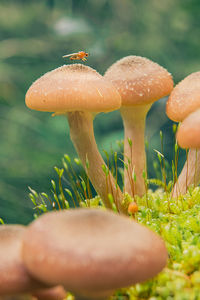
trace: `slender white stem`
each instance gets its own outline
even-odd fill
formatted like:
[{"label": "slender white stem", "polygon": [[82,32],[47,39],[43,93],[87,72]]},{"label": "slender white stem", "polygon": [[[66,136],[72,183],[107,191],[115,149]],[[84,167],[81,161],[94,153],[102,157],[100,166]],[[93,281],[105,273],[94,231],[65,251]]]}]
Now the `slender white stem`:
[{"label": "slender white stem", "polygon": [[70,133],[71,139],[82,162],[88,176],[94,187],[96,191],[100,196],[102,200],[107,208],[111,208],[111,204],[108,198],[108,193],[112,194],[114,200],[119,212],[125,213],[125,210],[122,205],[123,195],[115,180],[110,172],[106,175],[102,168],[103,164],[107,168],[98,150],[95,139],[94,135],[93,126],[93,117],[91,113],[85,112],[68,112],[67,116],[70,128]]},{"label": "slender white stem", "polygon": [[179,176],[177,181],[174,186],[172,194],[172,197],[179,197],[177,196],[182,195],[186,194],[188,187],[192,185],[196,186],[199,184],[200,180],[200,150],[190,149],[189,151],[187,160]]},{"label": "slender white stem", "polygon": [[[145,193],[145,184],[143,176],[143,172],[146,171],[146,163],[145,142],[144,138],[145,130],[145,122],[147,113],[152,105],[148,105],[144,105],[132,107],[123,107],[120,109],[123,120],[125,133],[124,134],[124,160],[128,167],[128,171],[125,167],[124,178],[125,192],[128,192],[133,198],[135,194],[136,195],[143,196]],[[136,182],[134,182],[133,173],[135,174],[136,178]],[[131,142],[131,146],[130,144],[129,140]]]}]

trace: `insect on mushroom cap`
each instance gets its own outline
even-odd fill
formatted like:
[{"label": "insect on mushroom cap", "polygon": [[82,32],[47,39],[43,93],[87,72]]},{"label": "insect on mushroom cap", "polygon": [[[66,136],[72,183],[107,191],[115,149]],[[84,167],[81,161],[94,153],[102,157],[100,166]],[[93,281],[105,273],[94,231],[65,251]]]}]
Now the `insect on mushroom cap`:
[{"label": "insect on mushroom cap", "polygon": [[162,67],[158,64],[146,58],[138,56],[128,56],[119,60],[110,67],[105,73],[104,77],[110,80],[116,87],[120,94],[122,98],[122,106],[128,106],[143,105],[152,103],[161,98],[169,94],[173,88],[173,80],[171,75],[166,69]]},{"label": "insect on mushroom cap", "polygon": [[171,94],[167,102],[166,109],[167,114],[169,118],[175,121],[179,122],[183,120],[191,113],[199,108],[200,108],[200,72],[196,72],[189,75],[176,85]]},{"label": "insect on mushroom cap", "polygon": [[29,108],[41,111],[58,112],[63,113],[71,111],[107,112],[117,109],[121,106],[121,98],[115,87],[95,70],[87,66],[80,64],[73,64],[71,65],[64,65],[56,69],[45,74],[33,83],[27,92],[26,97],[26,104]]}]

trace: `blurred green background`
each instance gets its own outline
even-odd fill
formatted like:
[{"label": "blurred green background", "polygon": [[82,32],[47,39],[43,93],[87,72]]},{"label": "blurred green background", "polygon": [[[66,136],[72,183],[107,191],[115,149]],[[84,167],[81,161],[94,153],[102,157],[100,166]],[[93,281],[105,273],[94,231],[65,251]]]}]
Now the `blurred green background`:
[{"label": "blurred green background", "polygon": [[[53,166],[61,166],[61,159],[64,153],[74,156],[75,152],[70,140],[67,122],[64,117],[51,117],[51,114],[32,111],[25,107],[24,100],[26,91],[33,81],[46,72],[71,61],[62,59],[62,55],[83,50],[90,52],[87,64],[103,74],[108,67],[118,59],[128,55],[138,55],[147,57],[167,68],[172,74],[176,83],[192,72],[198,71],[200,67],[200,48],[199,44],[200,30],[200,0],[194,0],[87,0],[0,0],[0,132],[1,136],[0,153],[0,215],[6,223],[28,223],[33,217],[32,204],[28,197],[28,185],[40,192],[50,190],[50,178],[56,178]],[[146,135],[149,142],[148,155],[149,177],[156,176],[151,163],[157,158],[153,149],[160,150],[159,131],[164,130],[164,154],[169,163],[173,156],[172,144],[174,140],[172,134],[172,124],[165,115],[165,105],[166,99],[162,99],[153,106],[148,116],[147,122],[148,126]],[[100,150],[107,149],[112,145],[113,149],[118,150],[115,140],[123,139],[123,128],[121,119],[118,112],[99,115],[95,121],[95,134]]]}]

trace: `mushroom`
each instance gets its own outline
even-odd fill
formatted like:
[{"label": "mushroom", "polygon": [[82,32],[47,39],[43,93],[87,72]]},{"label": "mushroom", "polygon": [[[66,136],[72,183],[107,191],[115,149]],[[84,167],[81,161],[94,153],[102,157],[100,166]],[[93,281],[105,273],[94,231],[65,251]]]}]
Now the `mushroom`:
[{"label": "mushroom", "polygon": [[197,110],[187,116],[180,125],[178,129],[176,137],[179,145],[183,148],[191,148],[195,149],[200,148],[200,109]]},{"label": "mushroom", "polygon": [[114,200],[119,211],[125,211],[122,206],[123,196],[111,173],[107,176],[102,168],[105,164],[98,150],[95,140],[93,129],[93,120],[96,114],[100,112],[108,112],[119,108],[121,104],[121,97],[113,85],[93,69],[87,66],[80,64],[74,64],[72,65],[65,65],[45,74],[31,85],[26,95],[26,104],[29,108],[41,111],[46,111],[53,112],[67,116],[70,129],[70,136],[86,171],[95,189],[102,199],[107,208],[111,208],[111,204],[109,199],[108,194],[112,194]]},{"label": "mushroom", "polygon": [[60,284],[69,291],[73,292],[78,299],[97,299],[101,300],[106,299],[112,294],[115,289],[128,286],[145,280],[151,278],[161,271],[165,265],[167,260],[167,252],[164,243],[160,237],[145,227],[132,220],[126,216],[116,214],[109,210],[80,208],[62,211],[50,212],[41,216],[29,225],[23,241],[22,253],[23,259],[27,268],[32,275],[48,284]]},{"label": "mushroom", "polygon": [[0,258],[1,256],[0,265],[0,296],[10,296],[12,299],[12,295],[15,295],[16,299],[22,299],[27,296],[21,296],[21,294],[30,292],[40,288],[44,288],[47,286],[41,283],[33,278],[27,271],[22,260],[21,255],[21,245],[22,237],[26,231],[24,226],[20,225],[0,225]]},{"label": "mushroom", "polygon": [[[176,122],[181,122],[190,114],[196,110],[200,109],[200,72],[196,72],[191,74],[184,79],[179,83],[176,86],[173,90],[167,102],[166,108],[166,112],[169,118]],[[199,167],[195,168],[194,165],[199,166],[200,162],[200,150],[191,149],[188,154],[187,161],[184,166],[173,189],[172,195],[175,196],[181,195],[186,193],[188,187],[192,184],[198,184],[200,181],[200,172]],[[190,132],[190,133],[192,137],[192,132]],[[183,124],[183,128],[185,127]]]},{"label": "mushroom", "polygon": [[[142,197],[145,193],[145,183],[143,175],[144,170],[146,173],[146,157],[144,140],[145,124],[146,116],[153,102],[169,94],[173,88],[173,82],[171,74],[165,69],[156,63],[146,58],[138,56],[127,56],[113,64],[106,72],[104,77],[112,82],[116,87],[122,98],[122,105],[120,110],[123,120],[125,132],[124,143],[124,162],[129,167],[125,169],[125,191],[129,193],[132,197],[136,194]],[[136,183],[134,183],[134,176],[136,179]]]}]

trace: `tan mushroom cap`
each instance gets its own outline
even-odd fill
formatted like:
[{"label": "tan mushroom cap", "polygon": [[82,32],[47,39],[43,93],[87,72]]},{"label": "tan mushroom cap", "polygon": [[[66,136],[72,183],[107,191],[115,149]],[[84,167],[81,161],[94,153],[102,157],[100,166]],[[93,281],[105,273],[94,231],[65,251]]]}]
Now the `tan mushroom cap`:
[{"label": "tan mushroom cap", "polygon": [[200,72],[197,72],[193,73],[188,76],[175,86],[167,102],[166,108],[166,112],[169,118],[173,120],[174,121],[179,122],[186,118],[188,115],[199,108],[200,108]]},{"label": "tan mushroom cap", "polygon": [[80,208],[64,211],[47,213],[40,217],[31,224],[24,238],[23,251],[23,258],[29,271],[37,278],[51,284],[62,284],[66,289],[75,293],[89,294],[111,290],[145,280],[152,277],[162,270],[166,263],[167,257],[167,252],[164,243],[161,238],[147,228],[124,216],[117,215],[109,211],[103,211],[99,209],[87,209]]},{"label": "tan mushroom cap", "polygon": [[32,291],[37,288],[44,288],[45,285],[40,283],[32,278],[28,273],[25,267],[21,257],[21,250],[22,238],[26,230],[24,226],[18,225],[0,225],[0,258],[1,256],[0,263],[0,295],[14,294]]},{"label": "tan mushroom cap", "polygon": [[173,88],[173,80],[171,74],[167,70],[156,63],[146,58],[138,56],[128,56],[121,59],[112,65],[105,73],[104,77],[110,80],[116,87],[122,98],[122,106],[143,105],[152,103],[161,98],[169,94]]},{"label": "tan mushroom cap", "polygon": [[183,148],[192,148],[197,149],[195,148],[200,148],[200,109],[192,113],[187,117],[185,118],[179,127],[177,132],[177,136],[176,137],[179,145]]},{"label": "tan mushroom cap", "polygon": [[121,98],[114,86],[93,69],[87,66],[80,64],[73,64],[71,65],[64,65],[52,71],[45,74],[33,83],[27,92],[26,97],[26,104],[29,108],[41,111],[57,112],[64,113],[70,111],[108,112],[117,109],[121,106]]}]

